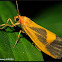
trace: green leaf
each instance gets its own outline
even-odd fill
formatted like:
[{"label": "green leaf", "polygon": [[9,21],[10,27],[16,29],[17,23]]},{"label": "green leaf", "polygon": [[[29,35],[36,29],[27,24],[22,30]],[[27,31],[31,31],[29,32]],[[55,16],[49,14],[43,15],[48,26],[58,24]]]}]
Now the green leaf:
[{"label": "green leaf", "polygon": [[[18,43],[17,43],[16,47],[14,49],[13,47],[15,43],[18,35],[18,32],[13,32],[14,28],[12,28],[12,30],[8,27],[7,28],[5,27],[5,30],[3,29],[3,30],[0,30],[0,59],[14,59],[14,60],[11,60],[11,61],[43,61],[42,53],[34,45],[31,44],[30,41],[27,40],[26,38],[23,37],[23,38],[20,38]],[[16,7],[10,2],[9,1],[0,1],[0,25],[7,22],[8,18],[11,18],[13,21],[14,22],[14,16],[16,16],[17,15]],[[22,34],[19,35],[22,36]],[[11,23],[9,22],[9,24]],[[10,61],[10,60],[9,61]]]}]

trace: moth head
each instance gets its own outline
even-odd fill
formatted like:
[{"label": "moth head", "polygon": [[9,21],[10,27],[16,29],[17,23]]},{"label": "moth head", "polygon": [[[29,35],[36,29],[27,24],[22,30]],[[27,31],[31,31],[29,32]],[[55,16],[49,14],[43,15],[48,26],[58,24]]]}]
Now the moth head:
[{"label": "moth head", "polygon": [[14,17],[14,19],[17,23],[24,24],[24,16],[22,16],[18,15]]},{"label": "moth head", "polygon": [[14,17],[14,20],[21,24],[29,25],[31,22],[30,18],[29,18],[25,16],[22,16],[18,15]]},{"label": "moth head", "polygon": [[20,15],[18,15],[14,17],[14,20],[18,22],[20,21]]}]

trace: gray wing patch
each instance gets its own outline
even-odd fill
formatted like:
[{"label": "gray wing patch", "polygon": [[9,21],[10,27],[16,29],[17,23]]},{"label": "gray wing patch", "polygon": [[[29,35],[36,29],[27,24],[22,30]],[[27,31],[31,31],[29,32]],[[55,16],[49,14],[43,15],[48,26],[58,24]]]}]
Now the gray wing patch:
[{"label": "gray wing patch", "polygon": [[[47,34],[45,30],[40,28],[32,27],[28,27],[31,29],[35,31],[36,32],[38,33],[35,33],[35,34],[39,40],[41,42],[45,44],[47,43],[46,40],[47,37],[46,36]],[[41,35],[36,34],[39,33]]]},{"label": "gray wing patch", "polygon": [[62,57],[62,38],[58,37],[59,36],[56,36],[56,40],[55,40],[51,43],[48,45],[46,45],[47,50],[51,52],[50,53],[59,59]]},{"label": "gray wing patch", "polygon": [[42,36],[46,38],[47,33],[46,32],[44,29],[33,27],[28,27],[31,29],[42,35]]},{"label": "gray wing patch", "polygon": [[35,33],[35,34],[39,41],[45,44],[47,43],[46,40],[46,39],[39,35]]}]

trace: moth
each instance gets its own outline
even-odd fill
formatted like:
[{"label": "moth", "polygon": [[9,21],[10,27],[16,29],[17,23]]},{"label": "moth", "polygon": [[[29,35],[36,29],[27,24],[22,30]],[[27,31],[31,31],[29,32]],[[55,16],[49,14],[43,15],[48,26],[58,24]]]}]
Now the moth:
[{"label": "moth", "polygon": [[[13,21],[9,18],[7,21],[7,23],[0,25],[0,26],[4,26],[1,28],[0,29],[2,29],[6,26],[13,27],[17,25],[21,25],[22,29],[23,30],[20,30],[18,37],[15,44],[13,48],[14,48],[17,43],[21,32],[24,33],[25,32],[31,39],[39,50],[42,51],[53,58],[58,59],[60,59],[62,56],[62,38],[57,36],[55,33],[53,33],[39,25],[34,22],[29,18],[28,17],[19,15],[19,13],[17,1],[16,2],[17,7],[18,15],[14,17],[14,19],[16,22],[14,25]],[[12,24],[13,25],[6,24],[10,21]]]}]

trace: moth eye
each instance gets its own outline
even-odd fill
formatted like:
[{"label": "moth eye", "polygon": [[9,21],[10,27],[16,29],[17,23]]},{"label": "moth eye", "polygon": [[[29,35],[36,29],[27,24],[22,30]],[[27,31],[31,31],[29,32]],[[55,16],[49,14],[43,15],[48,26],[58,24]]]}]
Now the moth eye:
[{"label": "moth eye", "polygon": [[19,18],[16,18],[16,21],[19,21]]}]

